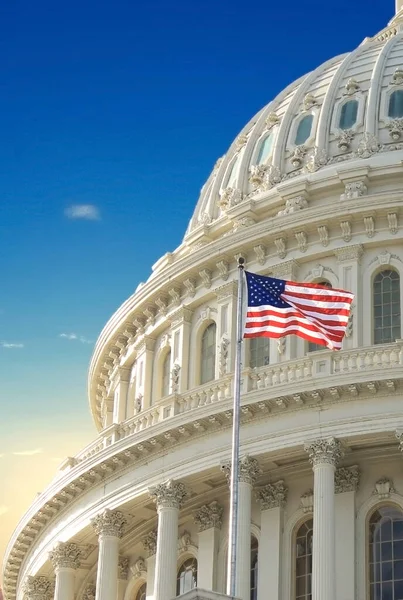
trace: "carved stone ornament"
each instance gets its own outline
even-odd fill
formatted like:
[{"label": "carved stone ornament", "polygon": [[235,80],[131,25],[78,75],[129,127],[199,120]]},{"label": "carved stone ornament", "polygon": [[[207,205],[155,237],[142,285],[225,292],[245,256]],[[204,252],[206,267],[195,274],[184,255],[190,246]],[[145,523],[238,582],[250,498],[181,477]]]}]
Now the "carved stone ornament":
[{"label": "carved stone ornament", "polygon": [[248,140],[248,137],[245,135],[239,135],[236,140],[235,143],[236,149],[239,150],[244,146],[245,146]]},{"label": "carved stone ornament", "polygon": [[351,96],[355,94],[360,88],[360,87],[358,83],[354,78],[350,78],[347,82],[345,86],[345,91],[346,89],[345,95]]},{"label": "carved stone ornament", "polygon": [[253,190],[259,190],[263,185],[267,168],[267,166],[263,165],[252,165],[250,168],[250,172],[249,181],[252,186]]},{"label": "carved stone ornament", "polygon": [[229,274],[229,264],[224,260],[222,260],[218,262],[217,261],[216,265],[220,275],[225,282],[228,278]]},{"label": "carved stone ornament", "polygon": [[128,578],[129,564],[129,558],[120,556],[119,558],[118,565],[118,579],[121,580],[125,580]]},{"label": "carved stone ornament", "polygon": [[364,217],[364,225],[367,237],[370,238],[374,237],[375,233],[375,225],[374,218],[371,216],[367,216],[369,217]]},{"label": "carved stone ornament", "polygon": [[175,363],[172,368],[171,373],[171,385],[172,393],[178,393],[179,389],[180,376],[180,372],[181,368],[179,364]]},{"label": "carved stone ornament", "polygon": [[53,599],[54,589],[54,583],[50,581],[47,577],[41,576],[28,576],[23,586],[23,594],[24,592],[28,600],[49,600]]},{"label": "carved stone ornament", "polygon": [[390,137],[395,141],[399,140],[401,138],[403,131],[403,119],[401,118],[397,118],[389,121],[387,125],[389,132]]},{"label": "carved stone ornament", "polygon": [[131,571],[134,577],[137,578],[141,576],[147,572],[147,567],[144,558],[140,557],[130,568]]},{"label": "carved stone ornament", "polygon": [[139,393],[135,399],[135,414],[139,414],[142,410],[143,397],[142,394]]},{"label": "carved stone ornament", "polygon": [[335,467],[344,454],[340,442],[332,436],[328,438],[321,438],[305,444],[303,449],[308,453],[309,459],[313,467],[323,464],[329,464]]},{"label": "carved stone ornament", "polygon": [[391,83],[394,85],[403,85],[403,68],[402,70],[399,66],[395,71],[392,77]]},{"label": "carved stone ornament", "polygon": [[396,492],[393,486],[393,482],[391,479],[384,477],[376,482],[375,487],[373,494],[378,495],[379,499],[386,499],[390,497],[391,493]]},{"label": "carved stone ornament", "polygon": [[271,130],[274,126],[280,123],[280,117],[274,112],[270,112],[268,116],[265,121],[266,128],[267,130]]},{"label": "carved stone ornament", "polygon": [[288,488],[284,485],[284,481],[282,480],[275,483],[270,483],[265,486],[256,492],[256,499],[260,504],[262,510],[265,510],[274,508],[279,507],[283,508],[285,505],[287,500]]},{"label": "carved stone ornament", "polygon": [[341,223],[340,221],[340,226],[342,235],[342,239],[346,242],[347,242],[351,241],[352,237],[351,223],[348,221],[342,221]]},{"label": "carved stone ornament", "polygon": [[287,253],[286,246],[286,239],[283,237],[279,237],[281,238],[276,238],[274,241],[277,251],[277,253],[278,257],[282,259],[286,257]]},{"label": "carved stone ornament", "polygon": [[362,256],[364,252],[364,247],[360,244],[335,249],[334,252],[339,262],[352,261],[360,261]]},{"label": "carved stone ornament", "polygon": [[198,225],[203,226],[207,226],[211,224],[212,220],[211,216],[206,212],[202,212],[197,219]]},{"label": "carved stone ornament", "polygon": [[184,484],[173,480],[168,480],[168,481],[157,485],[149,489],[149,494],[156,504],[158,508],[175,508],[180,509],[187,497],[188,493]]},{"label": "carved stone ornament", "polygon": [[199,271],[199,274],[205,287],[208,288],[212,287],[211,286],[211,271],[207,269],[203,269]]},{"label": "carved stone ornament", "polygon": [[328,164],[329,160],[328,154],[324,148],[315,147],[310,153],[305,165],[305,171],[309,173],[313,173],[317,171],[321,168]]},{"label": "carved stone ornament", "polygon": [[89,585],[88,583],[82,595],[82,600],[95,600],[96,596],[96,589],[95,585],[90,583]]},{"label": "carved stone ornament", "polygon": [[221,529],[222,524],[223,512],[223,507],[217,502],[215,501],[210,504],[201,506],[199,510],[195,513],[194,521],[198,528],[199,532],[201,532],[213,528]]},{"label": "carved stone ornament", "polygon": [[154,556],[156,554],[157,542],[157,530],[153,530],[143,538],[142,543],[148,557]]},{"label": "carved stone ornament", "polygon": [[77,569],[80,567],[80,563],[81,551],[77,545],[77,544],[68,542],[66,543],[59,542],[55,547],[49,554],[50,559],[54,568],[54,569],[61,568],[66,568]]},{"label": "carved stone ornament", "polygon": [[351,200],[367,195],[367,191],[368,191],[367,187],[363,181],[356,181],[350,182],[345,184],[345,189],[344,194],[341,195],[341,200]]},{"label": "carved stone ornament", "polygon": [[218,202],[218,206],[223,210],[227,210],[241,203],[243,199],[243,195],[240,189],[228,187],[228,188],[221,190],[220,195]]},{"label": "carved stone ornament", "polygon": [[224,337],[221,341],[219,353],[219,376],[224,377],[227,372],[228,368],[228,363],[229,349],[230,343],[229,339]]},{"label": "carved stone ornament", "polygon": [[183,553],[188,552],[190,546],[194,546],[196,545],[192,542],[190,533],[188,531],[184,531],[179,537],[177,546],[178,550],[179,553]]},{"label": "carved stone ornament", "polygon": [[341,493],[348,492],[357,491],[359,485],[360,479],[360,471],[357,465],[349,467],[341,467],[336,470],[335,475],[335,493]]},{"label": "carved stone ornament", "polygon": [[292,154],[290,159],[293,166],[293,167],[298,168],[303,164],[304,158],[307,152],[307,149],[305,145],[300,145],[295,147],[293,154]]},{"label": "carved stone ornament", "polygon": [[359,144],[357,149],[357,153],[358,157],[365,159],[370,157],[378,152],[380,148],[380,145],[377,139],[373,134],[366,132],[363,137]]},{"label": "carved stone ornament", "polygon": [[280,183],[282,181],[282,177],[279,168],[273,165],[253,165],[250,169],[250,173],[249,182],[251,183],[252,187],[255,192],[268,190]]},{"label": "carved stone ornament", "polygon": [[287,198],[285,208],[277,213],[278,216],[282,216],[290,214],[299,211],[308,207],[308,201],[303,195],[288,199]]},{"label": "carved stone ornament", "polygon": [[[253,485],[261,471],[258,461],[248,455],[247,455],[239,459],[239,481],[247,484]],[[228,484],[230,485],[231,481],[231,463],[227,463],[223,465],[222,464],[221,469],[225,475]]]},{"label": "carved stone ornament", "polygon": [[307,248],[307,236],[305,232],[304,231],[300,231],[295,233],[295,237],[298,245],[298,249],[303,253],[306,252]]},{"label": "carved stone ornament", "polygon": [[91,523],[97,535],[102,536],[108,536],[120,538],[123,536],[124,527],[128,521],[121,511],[113,511],[109,509],[105,509],[102,513],[91,519]]},{"label": "carved stone ornament", "polygon": [[354,137],[354,131],[352,130],[340,130],[336,137],[337,141],[337,145],[339,149],[343,152],[345,152],[350,149],[351,143]]},{"label": "carved stone ornament", "polygon": [[301,496],[300,500],[300,504],[302,509],[305,514],[314,512],[313,511],[313,506],[314,502],[313,495],[313,490],[309,490]]},{"label": "carved stone ornament", "polygon": [[388,213],[387,218],[388,218],[388,222],[389,230],[392,235],[396,234],[398,230],[398,224],[397,213]]},{"label": "carved stone ornament", "polygon": [[329,231],[327,226],[321,225],[323,226],[318,226],[317,230],[318,232],[320,242],[322,246],[327,247],[329,243]]},{"label": "carved stone ornament", "polygon": [[239,217],[241,218],[237,218],[233,221],[233,225],[232,232],[235,232],[246,227],[248,227],[254,224],[255,224],[255,222],[252,218],[248,217]]},{"label": "carved stone ornament", "polygon": [[284,354],[286,350],[286,337],[284,336],[277,340],[277,349],[279,356],[285,355]]},{"label": "carved stone ornament", "polygon": [[259,244],[254,247],[254,251],[256,255],[256,259],[259,264],[264,265],[266,261],[266,248],[263,244]]},{"label": "carved stone ornament", "polygon": [[308,111],[318,104],[317,100],[313,94],[309,93],[307,93],[304,98],[303,103],[303,109],[304,111]]}]

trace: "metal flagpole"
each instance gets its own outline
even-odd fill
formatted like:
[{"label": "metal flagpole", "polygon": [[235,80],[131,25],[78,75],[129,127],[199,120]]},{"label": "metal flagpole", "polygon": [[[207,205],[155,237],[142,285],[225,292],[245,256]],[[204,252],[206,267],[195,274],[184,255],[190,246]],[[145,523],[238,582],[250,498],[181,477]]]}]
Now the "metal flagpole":
[{"label": "metal flagpole", "polygon": [[241,354],[243,334],[243,321],[242,317],[243,307],[244,271],[244,258],[240,257],[238,260],[238,286],[237,309],[236,353],[235,364],[234,387],[233,422],[232,445],[231,478],[230,495],[229,543],[228,562],[227,589],[227,594],[232,597],[236,596],[237,547],[238,523],[239,472],[239,456],[240,404],[241,372]]}]

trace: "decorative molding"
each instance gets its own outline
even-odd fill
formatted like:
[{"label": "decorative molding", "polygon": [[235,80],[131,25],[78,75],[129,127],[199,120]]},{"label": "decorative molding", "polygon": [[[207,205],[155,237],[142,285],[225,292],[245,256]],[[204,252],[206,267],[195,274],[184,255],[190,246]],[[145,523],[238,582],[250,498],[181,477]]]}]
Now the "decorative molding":
[{"label": "decorative molding", "polygon": [[350,242],[352,238],[351,225],[350,221],[347,220],[345,221],[340,222],[340,226],[342,235],[342,239],[346,242]]},{"label": "decorative molding", "polygon": [[297,241],[298,247],[300,251],[300,252],[305,253],[307,249],[307,236],[305,232],[304,231],[300,231],[295,233],[295,237]]},{"label": "decorative molding", "polygon": [[345,191],[340,197],[341,201],[347,200],[351,200],[359,198],[367,195],[368,189],[364,181],[361,180],[357,181],[349,182],[345,184]]},{"label": "decorative molding", "polygon": [[314,502],[313,489],[309,490],[300,497],[300,505],[302,509],[305,514],[312,513],[313,513],[313,506]]},{"label": "decorative molding", "polygon": [[336,255],[338,262],[354,261],[353,260],[360,262],[361,258],[364,253],[364,247],[360,244],[354,245],[346,247],[336,248],[333,253]]},{"label": "decorative molding", "polygon": [[212,315],[213,313],[217,313],[217,309],[213,308],[214,307],[207,306],[200,311],[199,319],[197,319],[203,321],[208,320],[212,320]]},{"label": "decorative molding", "polygon": [[300,146],[296,146],[290,158],[292,166],[296,168],[298,168],[303,164],[304,158],[307,152],[307,149],[305,145],[298,145]]},{"label": "decorative molding", "polygon": [[374,154],[376,154],[381,148],[378,140],[373,134],[366,132],[360,142],[357,149],[357,156],[364,159],[369,158]]},{"label": "decorative molding", "polygon": [[309,173],[313,173],[317,171],[321,168],[325,166],[329,162],[329,158],[326,149],[322,148],[315,147],[309,154],[304,170]]},{"label": "decorative molding", "polygon": [[227,337],[223,337],[220,344],[219,355],[219,376],[224,377],[228,370],[228,361],[230,341]]},{"label": "decorative molding", "polygon": [[358,83],[354,78],[350,78],[347,82],[345,86],[346,91],[344,95],[351,96],[355,94],[356,92],[360,90],[360,87]]},{"label": "decorative molding", "polygon": [[129,568],[129,558],[127,557],[119,556],[118,565],[118,579],[121,580],[127,580],[128,576]]},{"label": "decorative molding", "polygon": [[297,277],[297,273],[299,265],[296,261],[292,260],[276,265],[275,265],[270,268],[270,273],[273,277],[283,279],[288,279],[293,280]]},{"label": "decorative molding", "polygon": [[285,355],[284,354],[286,350],[286,344],[287,344],[285,335],[284,337],[280,337],[277,341],[277,349],[279,356]]},{"label": "decorative molding", "polygon": [[[258,461],[254,458],[249,456],[250,455],[246,455],[239,459],[239,482],[247,483],[253,486],[258,476],[261,472]],[[229,462],[221,465],[221,469],[225,476],[229,485],[230,485],[231,481],[231,463]]]},{"label": "decorative molding", "polygon": [[77,545],[77,544],[69,542],[65,543],[59,541],[55,547],[49,554],[49,557],[55,570],[59,568],[63,568],[78,569],[80,566],[81,551]]},{"label": "decorative molding", "polygon": [[227,300],[232,297],[234,299],[237,295],[238,284],[236,280],[231,281],[222,285],[215,289],[215,293],[218,301]]},{"label": "decorative molding", "polygon": [[163,508],[175,508],[180,509],[184,502],[188,496],[188,492],[184,484],[171,479],[149,489],[149,494],[150,496],[156,504],[158,509]]},{"label": "decorative molding", "polygon": [[392,212],[387,214],[388,224],[389,230],[392,235],[396,234],[398,230],[398,220],[396,211],[392,213]]},{"label": "decorative molding", "polygon": [[286,243],[286,239],[283,237],[279,237],[274,240],[275,245],[277,250],[277,256],[281,259],[285,258],[287,254]]},{"label": "decorative molding", "polygon": [[178,306],[180,305],[181,298],[180,289],[174,287],[168,290],[168,294],[171,296],[172,300],[172,305],[177,307]]},{"label": "decorative molding", "polygon": [[329,231],[327,226],[323,225],[322,226],[318,226],[317,231],[319,236],[319,240],[322,245],[322,246],[327,247],[329,243]]},{"label": "decorative molding", "polygon": [[188,278],[182,282],[186,289],[186,297],[194,298],[196,291],[196,286],[195,282],[192,278]]},{"label": "decorative molding", "polygon": [[218,502],[214,501],[209,504],[201,506],[194,516],[194,522],[198,527],[198,531],[201,532],[213,528],[221,529],[224,509]]},{"label": "decorative molding", "polygon": [[229,263],[224,260],[222,260],[218,262],[217,261],[216,266],[222,279],[225,281],[228,279],[229,275]]},{"label": "decorative molding", "polygon": [[177,547],[179,553],[181,554],[189,551],[189,547],[198,547],[192,541],[190,533],[188,531],[184,531],[179,537]]},{"label": "decorative molding", "polygon": [[82,600],[95,600],[96,596],[96,587],[93,583],[88,583],[82,595]]},{"label": "decorative molding", "polygon": [[50,581],[51,580],[44,576],[28,576],[23,586],[23,592],[26,596],[26,600],[53,600],[54,588],[54,582]]},{"label": "decorative molding", "polygon": [[375,225],[374,218],[371,216],[366,216],[368,217],[364,217],[364,225],[367,237],[369,238],[373,238],[375,234]]},{"label": "decorative molding", "polygon": [[154,556],[156,554],[157,542],[157,529],[153,530],[142,539],[142,544],[146,552],[148,557]]},{"label": "decorative molding", "polygon": [[108,536],[122,538],[125,525],[127,524],[127,519],[120,510],[113,511],[109,509],[105,509],[102,513],[91,519],[91,524],[98,536]]},{"label": "decorative molding", "polygon": [[210,288],[212,283],[211,278],[211,271],[207,269],[203,269],[199,271],[199,274],[205,287],[208,288]]},{"label": "decorative molding", "polygon": [[217,203],[221,210],[225,211],[241,203],[243,199],[243,194],[240,189],[228,187],[228,188],[221,190],[219,199]]},{"label": "decorative molding", "polygon": [[308,202],[305,196],[301,195],[286,200],[285,208],[277,213],[278,216],[282,216],[294,213],[304,209],[308,208]]},{"label": "decorative molding", "polygon": [[379,499],[381,500],[389,498],[391,494],[395,492],[392,479],[385,477],[379,479],[375,484],[375,488],[373,492],[374,495],[378,495]]},{"label": "decorative molding", "polygon": [[130,566],[130,570],[132,573],[135,579],[136,579],[142,576],[147,573],[147,567],[146,562],[143,557],[139,557],[139,559],[133,564],[135,565]]},{"label": "decorative molding", "polygon": [[267,130],[271,130],[274,126],[278,125],[281,121],[280,117],[274,112],[270,112],[265,121],[266,128]]},{"label": "decorative molding", "polygon": [[278,507],[283,508],[286,504],[288,492],[288,488],[284,484],[283,480],[276,481],[278,482],[268,484],[256,492],[255,496],[257,500],[261,506],[261,510],[266,510]]},{"label": "decorative molding", "polygon": [[392,77],[391,82],[392,85],[399,85],[397,86],[403,85],[403,69],[402,69],[399,67],[397,67]]},{"label": "decorative molding", "polygon": [[172,368],[171,371],[171,389],[173,394],[179,393],[180,373],[181,368],[179,364],[175,363]]},{"label": "decorative molding", "polygon": [[341,493],[354,491],[354,492],[358,490],[360,479],[360,471],[358,466],[356,465],[349,467],[341,467],[336,469],[335,476],[335,493]]},{"label": "decorative molding", "polygon": [[264,265],[266,261],[266,248],[263,244],[258,244],[253,248],[256,255],[256,259],[259,264]]},{"label": "decorative molding", "polygon": [[396,141],[400,140],[401,137],[403,132],[403,119],[401,118],[398,118],[394,119],[388,120],[387,127],[389,130],[389,134],[392,140]]},{"label": "decorative molding", "polygon": [[332,436],[328,438],[320,438],[311,442],[309,442],[304,445],[304,449],[308,454],[309,460],[314,467],[321,464],[329,464],[335,467],[344,454],[340,442]]},{"label": "decorative molding", "polygon": [[318,101],[312,93],[307,93],[304,98],[303,101],[303,111],[309,111],[314,107],[318,105]]},{"label": "decorative molding", "polygon": [[355,134],[353,130],[340,130],[336,136],[337,144],[338,148],[343,152],[347,152],[350,148]]}]

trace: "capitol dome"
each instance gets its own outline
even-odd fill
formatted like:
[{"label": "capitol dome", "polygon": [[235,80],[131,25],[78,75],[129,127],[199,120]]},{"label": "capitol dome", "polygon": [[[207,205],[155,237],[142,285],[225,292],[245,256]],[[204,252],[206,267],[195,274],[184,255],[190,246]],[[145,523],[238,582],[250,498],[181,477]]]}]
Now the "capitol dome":
[{"label": "capitol dome", "polygon": [[66,459],[49,487],[39,496],[19,524],[8,546],[4,566],[5,600],[169,600],[200,587],[199,598],[222,598],[226,588],[232,412],[234,379],[237,282],[237,261],[242,255],[250,271],[290,280],[314,282],[350,290],[356,295],[342,351],[334,352],[292,336],[278,340],[261,338],[243,341],[242,360],[239,565],[237,592],[240,600],[396,600],[403,598],[403,343],[401,336],[403,261],[402,228],[403,176],[403,10],[398,0],[396,17],[377,36],[366,38],[354,52],[334,58],[290,85],[249,122],[215,166],[202,191],[181,245],[157,261],[148,280],[116,311],[99,336],[90,365],[88,383],[90,408],[99,435],[76,456]]}]

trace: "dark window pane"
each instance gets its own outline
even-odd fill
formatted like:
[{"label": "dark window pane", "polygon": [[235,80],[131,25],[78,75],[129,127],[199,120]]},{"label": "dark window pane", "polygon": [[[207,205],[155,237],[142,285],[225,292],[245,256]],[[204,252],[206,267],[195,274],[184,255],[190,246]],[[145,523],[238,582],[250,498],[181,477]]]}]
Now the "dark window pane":
[{"label": "dark window pane", "polygon": [[386,542],[381,544],[381,558],[382,562],[392,560],[392,545],[390,542]]},{"label": "dark window pane", "polygon": [[393,584],[392,582],[382,583],[381,594],[381,600],[394,600],[393,597]]},{"label": "dark window pane", "polygon": [[394,540],[403,540],[403,521],[398,520],[400,521],[395,521],[393,524],[393,534]]},{"label": "dark window pane", "polygon": [[345,103],[342,107],[340,115],[339,127],[344,130],[349,129],[353,127],[357,120],[358,106],[358,100],[353,100]]},{"label": "dark window pane", "polygon": [[392,569],[393,564],[390,560],[389,562],[384,562],[382,563],[381,572],[382,582],[388,581],[392,581],[393,571],[393,567]]},{"label": "dark window pane", "polygon": [[389,103],[388,116],[394,118],[398,118],[403,117],[403,91],[397,90],[390,95]]},{"label": "dark window pane", "polygon": [[395,560],[394,563],[394,580],[399,579],[399,580],[403,580],[403,560]]},{"label": "dark window pane", "polygon": [[403,541],[399,540],[401,541],[396,541],[393,543],[393,547],[394,559],[403,559]]}]

